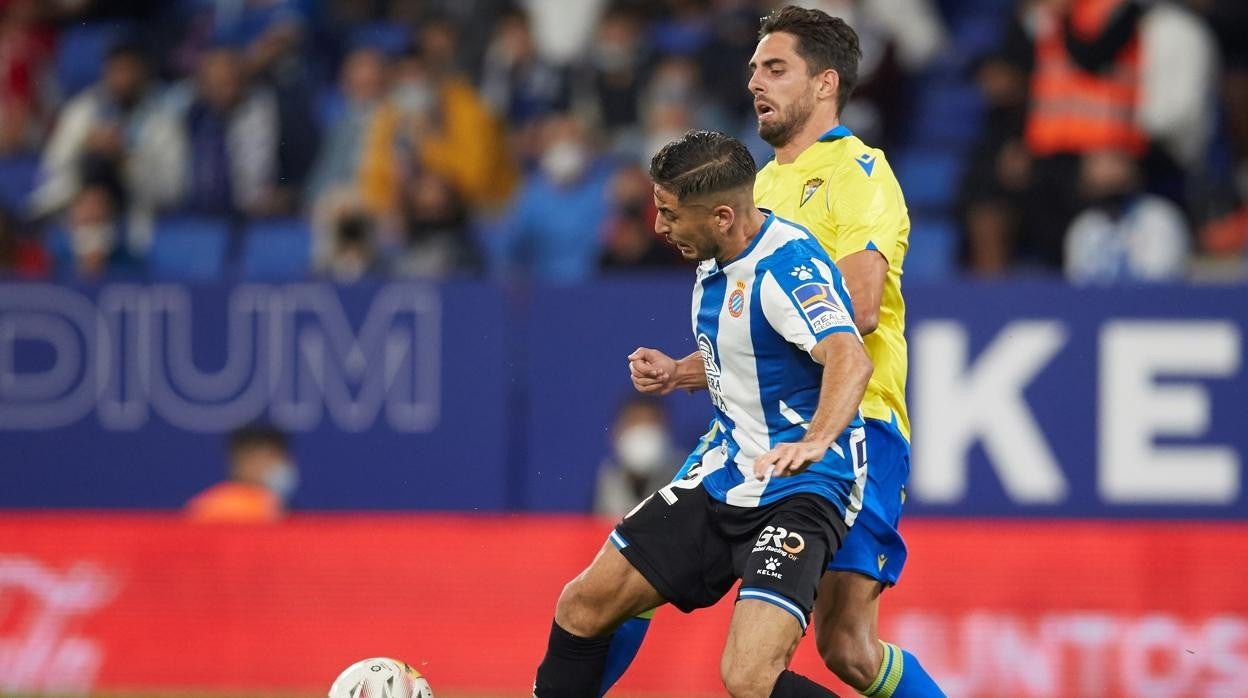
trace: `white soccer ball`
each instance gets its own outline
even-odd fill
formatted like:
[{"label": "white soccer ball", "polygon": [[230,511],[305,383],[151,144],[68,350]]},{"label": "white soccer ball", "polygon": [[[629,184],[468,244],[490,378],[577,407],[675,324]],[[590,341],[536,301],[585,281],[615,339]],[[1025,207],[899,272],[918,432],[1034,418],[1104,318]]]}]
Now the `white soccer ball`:
[{"label": "white soccer ball", "polygon": [[372,658],[355,663],[342,672],[330,688],[328,698],[433,698],[433,693],[428,683],[421,674],[404,662],[387,658]]}]

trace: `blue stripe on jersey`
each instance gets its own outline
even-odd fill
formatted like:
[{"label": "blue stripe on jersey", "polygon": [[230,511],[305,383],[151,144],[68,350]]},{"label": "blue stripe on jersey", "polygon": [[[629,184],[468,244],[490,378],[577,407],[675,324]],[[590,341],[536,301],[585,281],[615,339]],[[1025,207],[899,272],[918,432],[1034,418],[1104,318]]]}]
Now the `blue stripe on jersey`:
[{"label": "blue stripe on jersey", "polygon": [[[713,357],[720,357],[718,343],[719,325],[726,296],[728,283],[727,276],[721,272],[707,276],[702,282],[703,295],[697,318],[697,325],[695,329],[698,346],[703,355],[706,366],[708,383],[713,380],[718,381],[718,363],[706,364],[706,349],[702,344],[706,342]],[[722,424],[725,432],[730,433],[735,426],[734,422],[727,414],[722,405],[714,404],[715,414]],[[719,390],[709,390],[714,403],[715,396],[719,394]],[[760,235],[750,245],[756,244]]]},{"label": "blue stripe on jersey", "polygon": [[[785,343],[778,347],[760,347],[755,343],[755,363],[760,387],[766,386],[762,403],[772,447],[784,442],[800,440],[806,432],[781,413],[780,399],[800,416],[802,422],[808,422],[813,415],[813,407],[804,410],[807,403],[817,405],[822,375],[822,369],[817,363],[807,360],[804,352],[793,344]],[[751,334],[756,337],[772,331],[762,308],[761,299],[761,287],[769,272],[756,274],[751,297]],[[767,399],[771,395],[782,396],[775,399]]]}]

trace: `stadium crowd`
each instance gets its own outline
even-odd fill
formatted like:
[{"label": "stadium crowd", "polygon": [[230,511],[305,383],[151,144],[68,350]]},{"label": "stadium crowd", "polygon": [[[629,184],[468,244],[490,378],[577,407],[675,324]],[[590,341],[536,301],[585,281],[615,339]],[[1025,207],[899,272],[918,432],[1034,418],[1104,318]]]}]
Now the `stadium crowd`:
[{"label": "stadium crowd", "polygon": [[[692,127],[720,129],[746,139],[760,164],[771,154],[755,134],[753,106],[744,82],[759,17],[776,3],[757,0],[424,0],[0,0],[0,275],[65,280],[126,278],[182,280],[324,278],[346,283],[372,278],[439,278],[467,275],[573,283],[610,270],[671,267],[682,263],[652,232],[653,206],[644,167],[658,147]],[[846,17],[862,36],[862,81],[843,119],[865,142],[886,149],[906,192],[913,225],[909,275],[938,280],[954,275],[1059,274],[1083,283],[1245,278],[1248,244],[1248,6],[1238,0],[818,0],[806,3]]]}]

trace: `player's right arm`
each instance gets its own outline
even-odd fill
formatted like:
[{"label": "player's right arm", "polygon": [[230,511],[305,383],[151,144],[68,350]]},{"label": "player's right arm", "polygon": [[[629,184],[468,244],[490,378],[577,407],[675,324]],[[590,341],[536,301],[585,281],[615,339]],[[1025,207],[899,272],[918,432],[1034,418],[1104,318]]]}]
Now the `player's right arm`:
[{"label": "player's right arm", "polygon": [[656,395],[666,395],[678,389],[696,391],[707,387],[704,365],[700,353],[696,351],[681,359],[675,360],[658,350],[641,347],[628,356],[630,375],[634,388],[641,393]]}]

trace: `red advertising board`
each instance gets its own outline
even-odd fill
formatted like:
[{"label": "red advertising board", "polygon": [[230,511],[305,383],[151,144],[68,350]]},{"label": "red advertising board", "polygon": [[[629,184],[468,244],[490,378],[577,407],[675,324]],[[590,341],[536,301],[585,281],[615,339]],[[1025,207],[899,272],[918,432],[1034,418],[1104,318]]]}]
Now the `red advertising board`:
[{"label": "red advertising board", "polygon": [[[0,692],[83,692],[118,689],[285,690],[324,691],[336,673],[356,659],[380,655],[404,658],[424,672],[441,695],[472,691],[527,696],[559,591],[604,541],[610,522],[576,517],[492,516],[305,516],[275,526],[195,526],[164,516],[6,514],[0,517]],[[919,520],[905,526],[912,557],[899,587],[884,595],[883,635],[917,653],[951,696],[1248,696],[1248,524]],[[731,605],[727,602],[696,615],[663,610],[620,694],[719,695],[718,658]],[[796,659],[795,669],[835,685],[819,664],[810,637]]]}]

